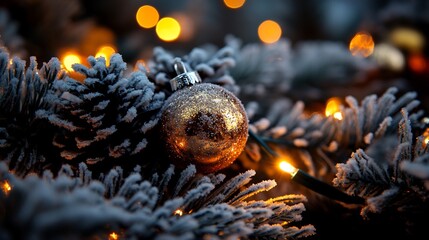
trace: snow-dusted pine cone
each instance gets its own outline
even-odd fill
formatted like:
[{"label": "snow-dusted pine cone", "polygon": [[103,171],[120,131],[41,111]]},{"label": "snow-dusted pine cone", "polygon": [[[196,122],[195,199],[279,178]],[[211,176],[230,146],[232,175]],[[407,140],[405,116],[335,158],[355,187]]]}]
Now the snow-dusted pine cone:
[{"label": "snow-dusted pine cone", "polygon": [[54,81],[57,77],[61,77],[60,66],[58,59],[54,58],[39,69],[37,67],[37,63],[35,57],[30,58],[30,63],[26,68],[25,61],[18,58],[10,59],[8,53],[0,48],[0,159],[5,161],[9,164],[9,168],[19,175],[24,175],[31,171],[32,173],[41,167],[40,163],[44,161],[46,153],[50,143],[48,125],[36,118],[36,111],[42,109],[48,109],[50,106],[50,100],[46,96]]},{"label": "snow-dusted pine cone", "polygon": [[88,57],[88,61],[91,67],[88,68],[82,65],[74,65],[74,69],[86,77],[83,84],[69,77],[64,81],[57,81],[54,85],[57,91],[54,95],[54,101],[56,105],[56,109],[52,111],[39,111],[38,116],[48,121],[59,128],[58,132],[53,141],[54,146],[60,149],[60,154],[63,159],[92,164],[108,159],[118,159],[126,161],[139,154],[145,149],[148,143],[148,132],[157,124],[159,111],[164,101],[164,93],[156,93],[154,84],[149,81],[144,73],[139,71],[134,72],[126,78],[122,76],[126,66],[119,54],[111,56],[110,66],[106,66],[105,58]]}]

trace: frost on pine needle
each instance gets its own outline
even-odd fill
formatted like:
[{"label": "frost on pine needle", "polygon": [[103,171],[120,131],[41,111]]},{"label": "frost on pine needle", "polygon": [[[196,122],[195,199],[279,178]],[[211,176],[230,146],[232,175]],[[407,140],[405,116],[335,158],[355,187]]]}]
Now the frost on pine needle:
[{"label": "frost on pine needle", "polygon": [[290,146],[301,148],[319,146],[326,140],[325,131],[327,131],[327,120],[317,114],[307,117],[304,111],[304,103],[300,101],[293,104],[288,99],[283,99],[275,102],[268,110],[264,118],[259,119],[251,123],[251,127],[262,135],[267,138],[266,140]]},{"label": "frost on pine needle", "polygon": [[[137,171],[124,178],[120,168],[112,169],[110,173],[98,180],[91,178],[92,174],[82,162],[76,174],[69,166],[64,166],[56,178],[50,171],[45,171],[43,179],[36,176],[28,176],[24,179],[18,178],[8,172],[7,166],[3,162],[0,166],[0,181],[8,181],[13,189],[8,192],[0,192],[1,206],[5,211],[0,223],[0,227],[2,239],[55,239],[78,238],[106,238],[111,231],[117,232],[121,238],[130,239],[200,239],[204,238],[217,239],[231,238],[252,239],[282,239],[306,237],[314,234],[316,229],[311,225],[298,227],[293,224],[302,220],[301,214],[305,209],[303,202],[307,200],[301,195],[287,195],[263,201],[247,200],[254,193],[269,190],[275,183],[274,181],[252,185],[243,190],[239,186],[246,187],[251,180],[252,171],[241,174],[225,182],[219,181],[222,177],[195,175],[195,167],[191,166],[176,176],[172,166],[155,183],[151,182]],[[213,204],[211,200],[220,193],[224,193],[224,198]]]},{"label": "frost on pine needle", "polygon": [[280,41],[273,44],[264,44],[260,43],[256,44],[249,44],[243,45],[239,39],[229,36],[226,40],[228,46],[232,47],[236,53],[234,55],[236,64],[231,70],[231,74],[235,80],[241,87],[241,96],[258,96],[262,98],[267,95],[279,94],[285,94],[290,88],[293,72],[291,65],[291,49],[290,42],[282,38]]},{"label": "frost on pine needle", "polygon": [[158,121],[158,113],[164,101],[164,94],[156,91],[154,84],[150,82],[144,72],[136,71],[127,76],[122,76],[126,66],[119,54],[114,54],[111,58],[109,67],[103,58],[88,57],[90,68],[79,64],[74,65],[74,69],[85,76],[83,83],[70,78],[63,81],[56,81],[54,85],[56,92],[52,92],[51,96],[55,104],[55,109],[50,110],[38,111],[38,117],[47,120],[58,129],[57,134],[53,140],[53,145],[60,150],[60,156],[67,160],[73,160],[84,161],[90,165],[108,159],[120,159],[125,161],[142,153],[148,143],[147,136],[156,125]]},{"label": "frost on pine needle", "polygon": [[363,58],[356,58],[351,55],[348,49],[344,44],[332,42],[307,41],[297,45],[292,54],[291,69],[293,69],[293,76],[291,89],[290,93],[302,99],[323,99],[330,94],[335,94],[334,92],[328,93],[331,91],[337,89],[342,86],[349,86],[359,81],[362,76],[359,76],[373,66],[373,63]]},{"label": "frost on pine needle", "polygon": [[334,135],[332,140],[337,142],[340,147],[348,147],[357,148],[366,146],[374,140],[382,137],[386,134],[391,134],[395,129],[402,117],[401,112],[401,108],[411,113],[410,117],[410,121],[417,122],[422,115],[422,111],[415,111],[419,104],[415,92],[409,92],[397,99],[395,94],[399,90],[393,87],[389,89],[379,98],[375,95],[371,95],[364,98],[359,106],[355,98],[350,96],[345,99],[348,105],[340,111],[344,118],[340,121],[332,120]]},{"label": "frost on pine needle", "polygon": [[[235,61],[233,57],[234,52],[232,48],[228,46],[218,49],[214,47],[207,46],[192,49],[186,56],[180,56],[185,65],[189,71],[198,71],[203,83],[213,83],[224,87],[235,94],[238,94],[239,88],[235,83],[234,79],[230,75],[229,71],[235,65]],[[161,47],[154,47],[153,55],[148,64],[148,77],[168,95],[171,93],[171,89],[169,81],[177,75],[173,67],[176,56]]]},{"label": "frost on pine needle", "polygon": [[[303,163],[310,174],[316,174],[315,158],[322,160],[321,172],[327,172],[324,168],[328,167],[333,170],[334,166],[322,151],[329,143],[329,137],[333,136],[332,126],[328,119],[318,114],[313,114],[309,117],[305,112],[304,103],[299,101],[294,104],[289,99],[281,99],[274,102],[263,115],[264,117],[257,119],[258,114],[251,114],[250,123],[249,128],[257,134],[271,146],[278,153],[287,155],[295,159],[299,159]],[[264,168],[269,172],[277,173],[269,169],[271,164],[261,164],[263,150],[255,143],[249,140],[245,150],[245,154],[242,154],[239,159],[246,167],[255,169]],[[251,110],[257,112],[256,107],[252,106]]]},{"label": "frost on pine needle", "polygon": [[[337,164],[338,173],[333,182],[335,186],[340,188],[352,195],[357,195],[366,198],[366,206],[362,207],[361,215],[365,218],[371,218],[377,215],[383,214],[389,216],[395,216],[395,220],[402,221],[409,227],[422,227],[421,217],[429,212],[427,207],[429,194],[427,186],[427,175],[423,174],[427,169],[427,159],[429,159],[429,151],[424,141],[425,136],[421,135],[414,140],[411,125],[411,121],[407,111],[404,107],[401,112],[402,118],[398,124],[398,134],[393,148],[388,144],[377,145],[377,149],[370,147],[366,150],[360,149],[353,153],[350,159],[345,163]],[[386,138],[378,140],[382,143],[386,142]],[[415,166],[423,167],[418,170]],[[377,158],[372,157],[371,155],[377,156]]]},{"label": "frost on pine needle", "polygon": [[[417,110],[419,103],[414,92],[408,92],[398,98],[394,95],[399,91],[393,87],[387,90],[382,96],[371,95],[364,98],[360,103],[352,96],[346,97],[347,106],[342,106],[340,111],[342,116],[341,120],[336,119],[332,116],[327,117],[317,113],[309,115],[305,112],[304,103],[299,101],[294,104],[288,99],[280,99],[273,103],[267,111],[263,113],[264,117],[259,119],[250,119],[250,128],[270,144],[288,150],[288,154],[300,159],[311,174],[316,173],[316,164],[315,159],[320,159],[321,167],[325,166],[327,171],[331,171],[334,167],[333,163],[337,162],[357,149],[366,147],[386,136],[390,136],[395,133],[395,128],[402,119],[401,108],[411,113],[408,120],[416,125],[424,112]],[[240,158],[245,162],[258,161],[261,156],[259,147],[253,147],[251,142],[246,148],[246,156]],[[247,108],[253,112],[250,116],[257,116],[258,107],[252,106]],[[329,159],[331,154],[337,154],[338,159]],[[319,167],[319,173],[324,171]]]},{"label": "frost on pine needle", "polygon": [[9,168],[18,174],[23,175],[31,171],[36,171],[40,168],[40,164],[44,161],[49,147],[49,125],[44,123],[37,118],[37,111],[42,110],[47,110],[51,108],[51,99],[47,97],[48,93],[52,87],[53,82],[58,78],[62,78],[63,74],[60,70],[60,62],[55,58],[51,59],[48,63],[44,63],[40,69],[38,69],[35,57],[31,57],[28,65],[22,60],[18,58],[10,59],[8,53],[0,48],[0,158],[9,163]]}]

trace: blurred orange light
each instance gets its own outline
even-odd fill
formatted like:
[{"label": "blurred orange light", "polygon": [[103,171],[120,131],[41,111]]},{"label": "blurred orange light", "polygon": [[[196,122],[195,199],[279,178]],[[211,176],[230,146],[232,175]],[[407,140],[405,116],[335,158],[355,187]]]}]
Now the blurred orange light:
[{"label": "blurred orange light", "polygon": [[8,181],[4,181],[2,185],[1,186],[1,187],[3,191],[6,195],[12,190],[12,188]]},{"label": "blurred orange light", "polygon": [[411,55],[408,60],[408,63],[411,70],[417,73],[421,73],[425,71],[426,69],[426,63],[425,59],[422,55],[418,54],[414,55]]},{"label": "blurred orange light", "polygon": [[73,71],[72,65],[76,63],[81,63],[81,59],[79,55],[75,53],[71,52],[69,52],[63,55],[65,56],[62,58],[62,62],[66,70],[70,72]]},{"label": "blurred orange light", "polygon": [[194,36],[195,28],[195,23],[188,15],[178,12],[177,13],[173,13],[171,16],[175,19],[177,20],[181,27],[180,36],[179,34],[178,40],[185,41],[189,40]]},{"label": "blurred orange light", "polygon": [[171,17],[165,17],[161,19],[160,19],[156,26],[156,32],[158,36],[161,40],[169,42],[172,41],[176,40],[179,36],[181,31],[181,27],[178,21],[175,19]]},{"label": "blurred orange light", "polygon": [[268,44],[277,42],[280,38],[282,34],[282,30],[280,26],[277,22],[270,20],[266,20],[259,25],[258,30],[258,35],[261,41]]},{"label": "blurred orange light", "polygon": [[369,33],[359,32],[354,36],[350,42],[349,48],[352,55],[355,56],[367,57],[369,56],[373,53],[374,49],[374,45],[375,45],[372,37]]},{"label": "blurred orange light", "polygon": [[335,98],[330,98],[327,103],[325,111],[325,114],[327,117],[332,115],[335,119],[342,120],[343,118],[341,111],[340,112],[341,101],[339,98],[333,97]]},{"label": "blurred orange light", "polygon": [[224,0],[224,3],[228,8],[235,9],[242,7],[246,1],[247,0]]},{"label": "blurred orange light", "polygon": [[152,6],[148,5],[144,5],[139,8],[136,14],[136,18],[138,25],[144,28],[150,28],[154,27],[157,23],[159,19],[159,14],[157,10]]},{"label": "blurred orange light", "polygon": [[116,41],[116,36],[112,31],[111,29],[102,27],[91,27],[91,29],[86,33],[85,33],[79,46],[76,47],[79,49],[80,56],[89,56],[89,55],[93,56],[95,50],[104,45],[113,45]]},{"label": "blurred orange light", "polygon": [[119,238],[118,234],[115,233],[115,232],[111,232],[113,233],[109,234],[109,240],[118,240]]},{"label": "blurred orange light", "polygon": [[174,213],[174,215],[182,216],[183,215],[183,211],[179,209],[177,209]]},{"label": "blurred orange light", "polygon": [[425,148],[429,143],[429,128],[427,128],[423,134],[423,137],[425,137],[423,141],[423,144]]},{"label": "blurred orange light", "polygon": [[110,59],[111,55],[113,55],[116,51],[113,47],[109,45],[107,45],[100,47],[97,51],[97,52],[95,56],[96,58],[103,57],[106,61],[106,65],[109,65],[110,63]]},{"label": "blurred orange light", "polygon": [[298,169],[293,166],[289,163],[286,161],[284,160],[279,163],[279,168],[284,172],[291,174],[293,176],[295,175],[298,170]]}]

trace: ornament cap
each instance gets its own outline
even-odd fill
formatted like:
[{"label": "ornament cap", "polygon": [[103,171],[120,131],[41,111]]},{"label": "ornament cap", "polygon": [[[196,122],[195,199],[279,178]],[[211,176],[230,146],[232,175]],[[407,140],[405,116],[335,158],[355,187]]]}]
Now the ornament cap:
[{"label": "ornament cap", "polygon": [[202,81],[197,71],[192,71],[188,72],[185,65],[181,59],[179,58],[175,58],[174,61],[174,68],[177,74],[177,76],[170,80],[170,84],[172,89],[172,91],[177,91],[176,90],[202,82]]}]

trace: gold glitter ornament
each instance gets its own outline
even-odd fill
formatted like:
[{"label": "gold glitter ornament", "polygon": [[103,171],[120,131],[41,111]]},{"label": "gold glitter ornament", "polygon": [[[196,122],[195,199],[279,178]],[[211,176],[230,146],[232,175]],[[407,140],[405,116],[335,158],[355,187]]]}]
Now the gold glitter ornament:
[{"label": "gold glitter ornament", "polygon": [[[175,86],[182,86],[178,90],[171,95],[166,101],[161,111],[161,127],[160,136],[164,144],[164,148],[172,162],[179,167],[185,167],[190,164],[194,164],[199,172],[206,173],[214,172],[229,166],[238,157],[245,147],[248,135],[248,120],[244,108],[239,99],[227,90],[219,86],[208,83],[194,84],[201,81],[197,72],[187,72],[182,62],[176,61],[175,68],[179,75],[175,78],[171,80],[173,91]],[[190,83],[196,75],[194,83]]]}]

